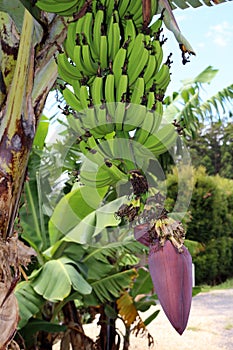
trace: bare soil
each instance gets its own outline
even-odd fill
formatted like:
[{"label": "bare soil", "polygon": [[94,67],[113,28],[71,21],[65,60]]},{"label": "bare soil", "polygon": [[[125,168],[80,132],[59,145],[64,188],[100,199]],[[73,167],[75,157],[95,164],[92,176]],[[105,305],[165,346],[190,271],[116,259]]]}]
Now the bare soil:
[{"label": "bare soil", "polygon": [[[142,318],[144,319],[157,309],[161,310],[158,316],[147,328],[154,339],[154,345],[153,350],[233,350],[233,289],[211,291],[207,293],[200,293],[193,298],[191,310],[188,325],[181,337],[173,328],[166,317],[159,304],[151,309],[147,312],[142,314]],[[130,350],[147,350],[147,339],[143,337],[131,335]],[[89,325],[84,326],[86,334],[95,339],[99,332],[97,321]],[[119,330],[124,331],[121,322],[118,323]],[[54,347],[54,349],[59,349],[59,347]]]},{"label": "bare soil", "polygon": [[[142,318],[144,319],[157,309],[162,310],[157,317],[147,328],[154,339],[154,347],[151,349],[164,350],[233,350],[233,289],[219,290],[204,293],[200,293],[193,298],[191,310],[188,325],[181,337],[173,328],[159,305],[152,308],[146,313],[142,314]],[[147,339],[144,337],[137,337],[131,336],[130,350],[144,350],[148,349],[147,344]],[[84,326],[89,336],[93,337],[97,336],[98,332],[96,324]],[[123,330],[120,322],[118,327]]]}]

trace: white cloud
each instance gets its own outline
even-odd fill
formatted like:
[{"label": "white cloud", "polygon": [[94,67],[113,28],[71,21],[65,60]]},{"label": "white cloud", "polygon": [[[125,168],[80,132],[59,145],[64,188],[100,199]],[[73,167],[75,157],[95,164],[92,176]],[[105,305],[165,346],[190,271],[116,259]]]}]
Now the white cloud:
[{"label": "white cloud", "polygon": [[216,45],[223,47],[227,46],[228,44],[232,42],[233,34],[233,27],[229,22],[225,21],[223,22],[218,24],[214,26],[211,26],[209,30],[206,34],[206,37],[211,39]]}]

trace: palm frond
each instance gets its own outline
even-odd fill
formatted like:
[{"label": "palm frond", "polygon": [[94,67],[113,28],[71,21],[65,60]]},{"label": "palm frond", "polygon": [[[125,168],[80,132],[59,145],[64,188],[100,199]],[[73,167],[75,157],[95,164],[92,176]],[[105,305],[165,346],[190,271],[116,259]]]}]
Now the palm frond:
[{"label": "palm frond", "polygon": [[199,110],[200,114],[203,115],[208,116],[211,118],[215,113],[216,115],[216,112],[220,119],[221,112],[222,113],[226,114],[228,110],[232,109],[233,105],[233,83],[225,88],[220,91],[219,91],[200,105]]}]

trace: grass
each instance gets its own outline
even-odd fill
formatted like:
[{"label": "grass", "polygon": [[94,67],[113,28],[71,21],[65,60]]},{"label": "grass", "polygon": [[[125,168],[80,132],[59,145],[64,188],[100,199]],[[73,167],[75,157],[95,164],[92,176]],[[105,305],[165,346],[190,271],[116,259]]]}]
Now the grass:
[{"label": "grass", "polygon": [[221,284],[215,286],[203,285],[200,286],[201,290],[201,292],[208,292],[214,290],[220,290],[233,288],[233,278],[227,280]]},{"label": "grass", "polygon": [[233,324],[228,324],[225,326],[225,330],[229,330],[233,329]]}]

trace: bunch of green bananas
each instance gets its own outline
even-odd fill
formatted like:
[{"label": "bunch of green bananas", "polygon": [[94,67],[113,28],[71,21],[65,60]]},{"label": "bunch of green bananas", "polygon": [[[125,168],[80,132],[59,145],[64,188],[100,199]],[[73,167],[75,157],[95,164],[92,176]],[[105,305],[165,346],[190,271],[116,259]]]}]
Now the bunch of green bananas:
[{"label": "bunch of green bananas", "polygon": [[[64,45],[65,52],[59,54],[57,58],[59,77],[73,87],[73,91],[66,86],[62,92],[68,105],[77,112],[81,112],[84,116],[76,120],[73,124],[77,124],[75,129],[82,133],[86,129],[92,131],[95,137],[103,137],[115,129],[119,130],[130,131],[143,127],[144,131],[153,133],[158,129],[162,116],[162,99],[165,91],[170,81],[170,60],[162,64],[163,56],[162,46],[159,40],[159,34],[162,24],[161,16],[147,31],[148,35],[138,31],[132,18],[128,19],[123,26],[118,11],[114,10],[108,23],[106,19],[104,8],[100,8],[95,11],[89,11],[77,21],[69,24],[67,36]],[[138,137],[141,143],[145,139],[145,135]]]},{"label": "bunch of green bananas", "polygon": [[[64,52],[57,54],[57,61],[59,78],[64,82],[61,86],[61,90],[69,109],[68,122],[79,138],[79,146],[81,151],[88,159],[90,171],[82,166],[81,177],[82,182],[89,185],[95,182],[97,187],[112,185],[119,181],[125,181],[129,171],[136,168],[145,155],[145,149],[155,156],[162,154],[175,142],[177,135],[172,124],[163,124],[163,97],[170,80],[170,56],[163,63],[163,50],[162,45],[164,41],[161,37],[163,18],[163,13],[150,27],[143,26],[142,9],[142,1],[103,0],[87,1],[84,15],[77,20],[73,20],[68,23],[67,37],[64,43]],[[113,141],[119,139],[132,140],[131,145],[132,151],[137,157],[137,164],[129,155],[127,161],[123,162],[121,158],[126,156],[128,150],[127,146],[119,152],[119,143]],[[49,11],[45,0],[40,0],[36,3],[41,9]],[[63,1],[47,0],[47,3],[53,3],[54,7],[51,11],[58,13],[54,2],[61,4]],[[83,8],[83,1],[76,1],[76,12]],[[156,0],[152,7],[151,15],[156,13]],[[64,1],[67,6],[71,1]],[[144,146],[139,150],[138,145]],[[96,174],[94,181],[92,175]]]}]

